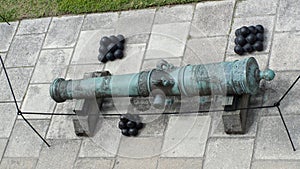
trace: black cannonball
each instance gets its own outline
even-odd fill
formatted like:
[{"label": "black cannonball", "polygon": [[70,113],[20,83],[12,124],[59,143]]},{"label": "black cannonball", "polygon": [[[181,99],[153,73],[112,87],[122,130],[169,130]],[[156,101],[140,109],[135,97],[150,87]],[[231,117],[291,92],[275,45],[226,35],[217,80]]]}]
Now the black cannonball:
[{"label": "black cannonball", "polygon": [[115,58],[113,53],[111,52],[107,53],[106,56],[107,60],[112,61],[113,61],[117,58]]},{"label": "black cannonball", "polygon": [[256,36],[257,41],[262,41],[260,42],[264,41],[264,34],[262,33],[257,33]]},{"label": "black cannonball", "polygon": [[127,127],[126,122],[120,121],[119,121],[118,125],[119,129],[127,129]]},{"label": "black cannonball", "polygon": [[117,44],[111,43],[107,46],[108,51],[113,53],[114,52],[117,50]]},{"label": "black cannonball", "polygon": [[98,59],[99,61],[103,63],[106,63],[108,61],[105,55],[106,54],[100,53],[99,52]]},{"label": "black cannonball", "polygon": [[242,36],[239,36],[235,38],[235,44],[238,45],[243,46],[247,43],[246,39]]},{"label": "black cannonball", "polygon": [[121,49],[117,49],[114,53],[114,56],[119,59],[123,58],[124,54],[123,56],[123,51]]},{"label": "black cannonball", "polygon": [[136,122],[132,121],[128,121],[127,123],[127,127],[130,128],[135,128],[136,126]]},{"label": "black cannonball", "polygon": [[245,38],[248,43],[253,44],[256,42],[256,38],[255,34],[251,34],[253,33],[250,34]]},{"label": "black cannonball", "polygon": [[235,31],[235,35],[238,36],[242,35],[241,34],[240,30],[241,31],[240,29],[236,29]]},{"label": "black cannonball", "polygon": [[243,47],[239,46],[241,45],[236,45],[234,48],[234,52],[238,54],[238,55],[242,55],[245,51],[244,51]]},{"label": "black cannonball", "polygon": [[110,44],[111,42],[111,41],[107,36],[103,36],[105,37],[102,37],[100,41],[100,45],[106,46]]},{"label": "black cannonball", "polygon": [[101,45],[100,45],[99,49],[99,53],[101,53],[106,54],[108,51],[109,50],[105,47],[107,46]]},{"label": "black cannonball", "polygon": [[119,39],[115,36],[113,35],[108,38],[114,43],[117,44],[119,41]]},{"label": "black cannonball", "polygon": [[138,130],[135,128],[130,128],[128,132],[131,136],[137,136],[138,134]]},{"label": "black cannonball", "polygon": [[257,41],[257,42],[253,44],[253,48],[257,51],[263,51],[263,43],[261,41]]},{"label": "black cannonball", "polygon": [[249,35],[250,33],[250,29],[249,31],[248,27],[244,26],[241,28],[240,29],[241,35],[245,37]]},{"label": "black cannonball", "polygon": [[127,123],[129,120],[128,119],[125,115],[121,115],[120,117],[120,121],[125,122],[123,123]]},{"label": "black cannonball", "polygon": [[244,51],[248,52],[249,53],[253,52],[254,50],[252,46],[250,46],[252,45],[248,43],[244,46],[243,47]]},{"label": "black cannonball", "polygon": [[129,131],[129,129],[122,129],[121,131],[122,135],[126,136],[130,136]]},{"label": "black cannonball", "polygon": [[139,130],[143,128],[144,126],[145,125],[141,122],[139,122],[136,124],[136,128]]},{"label": "black cannonball", "polygon": [[249,26],[248,28],[250,31],[250,33],[255,34],[257,33],[257,31],[255,27],[256,26]]},{"label": "black cannonball", "polygon": [[256,25],[255,27],[258,33],[264,33],[264,27],[261,25]]},{"label": "black cannonball", "polygon": [[125,43],[125,37],[123,35],[119,34],[118,36],[117,34],[117,37],[119,41],[119,42],[124,43]]},{"label": "black cannonball", "polygon": [[125,49],[124,48],[124,44],[120,42],[118,43],[117,44],[117,48],[121,50]]}]

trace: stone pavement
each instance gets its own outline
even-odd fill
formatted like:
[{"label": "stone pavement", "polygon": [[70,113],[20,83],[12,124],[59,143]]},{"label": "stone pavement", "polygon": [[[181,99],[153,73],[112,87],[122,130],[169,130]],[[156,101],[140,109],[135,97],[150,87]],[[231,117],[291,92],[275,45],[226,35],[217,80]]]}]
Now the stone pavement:
[{"label": "stone pavement", "polygon": [[[67,113],[71,113],[74,106],[72,101],[60,104],[55,103],[49,96],[48,89],[51,82],[57,77],[77,79],[82,77],[84,72],[99,70],[109,70],[114,74],[131,73],[154,67],[156,62],[162,58],[176,65],[207,63],[239,59],[252,56],[258,60],[261,68],[270,68],[275,70],[277,75],[274,81],[263,83],[262,87],[266,89],[264,93],[260,93],[250,104],[255,105],[271,105],[277,100],[300,73],[300,0],[245,0],[241,1],[227,0],[120,12],[32,19],[13,22],[9,25],[0,22],[0,54],[4,58],[16,94],[16,98],[23,111]],[[95,168],[108,169],[112,168],[141,169],[200,169],[298,169],[300,165],[300,150],[293,152],[276,109],[269,109],[249,111],[251,118],[247,134],[231,136],[224,134],[220,113],[213,112],[197,116],[156,116],[147,118],[147,125],[138,138],[122,137],[117,126],[118,119],[113,117],[104,119],[97,134],[92,138],[80,138],[75,135],[71,116],[26,116],[32,124],[51,145],[50,149],[38,138],[20,117],[17,117],[12,98],[2,69],[0,67],[0,122],[0,168],[27,168]],[[265,51],[256,52],[241,57],[233,53],[234,30],[239,27],[253,24],[263,24],[266,29]],[[114,34],[124,34],[128,39],[126,45],[126,58],[101,65],[97,60],[100,37]],[[281,107],[297,149],[300,149],[300,121],[299,104],[300,84],[298,84],[282,103]]]}]

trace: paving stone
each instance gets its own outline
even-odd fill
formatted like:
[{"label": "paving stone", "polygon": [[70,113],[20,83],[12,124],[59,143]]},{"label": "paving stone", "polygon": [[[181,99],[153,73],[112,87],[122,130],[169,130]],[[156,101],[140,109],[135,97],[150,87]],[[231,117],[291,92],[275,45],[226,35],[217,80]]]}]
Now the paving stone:
[{"label": "paving stone", "polygon": [[223,139],[212,139],[208,144],[208,146],[206,154],[206,158],[204,161],[203,168],[206,169],[213,169],[217,168],[228,169],[250,169],[250,166],[254,142],[254,139],[225,139],[221,138]]},{"label": "paving stone", "polygon": [[[21,109],[24,112],[34,112],[47,113],[51,113],[55,110],[54,109],[56,102],[53,100],[52,99],[49,93],[50,84],[30,84],[29,87],[23,103]],[[47,119],[52,117],[49,115],[24,115],[26,118],[31,119]]]},{"label": "paving stone", "polygon": [[231,55],[227,56],[226,55],[225,61],[231,61],[240,60],[246,58],[253,57],[257,60],[260,70],[265,70],[268,66],[268,60],[269,56],[266,54],[254,55],[250,54],[246,56]]},{"label": "paving stone", "polygon": [[161,149],[162,141],[163,143],[162,137],[127,137],[123,136],[121,141],[120,144],[118,155],[122,157],[130,158],[143,159],[150,158],[154,158],[155,156],[159,156],[161,153]]},{"label": "paving stone", "polygon": [[17,35],[24,34],[44,33],[46,33],[50,23],[51,19],[50,17],[48,18],[30,19],[22,20],[20,23],[17,33]]},{"label": "paving stone", "polygon": [[[33,68],[10,68],[12,69],[7,69],[8,75],[10,79],[16,98],[17,101],[22,101],[24,95],[30,79]],[[10,91],[7,80],[5,76],[4,71],[1,72],[0,81],[0,87],[1,85],[0,91],[1,95],[0,96],[0,100],[3,101],[13,101],[13,98]]]},{"label": "paving stone", "polygon": [[154,58],[161,58],[178,57],[183,56],[184,50],[188,35],[190,24],[189,22],[185,22],[181,23],[174,23],[164,24],[154,25],[152,31],[147,50],[145,59]]},{"label": "paving stone", "polygon": [[15,120],[17,115],[17,111],[15,105],[16,104],[10,103],[0,103],[0,120],[2,125],[0,125],[0,138],[7,138],[9,137],[14,125]]},{"label": "paving stone", "polygon": [[142,118],[143,124],[144,122],[145,126],[142,130],[139,131],[139,137],[154,137],[163,136],[165,130],[167,126],[168,118],[167,116],[161,115],[155,115],[151,116],[146,116]]},{"label": "paving stone", "polygon": [[82,79],[85,73],[89,72],[102,71],[104,67],[104,65],[102,64],[96,63],[98,64],[82,65],[70,65],[67,73],[67,79]]},{"label": "paving stone", "polygon": [[55,79],[60,77],[64,78],[66,73],[71,57],[73,49],[55,49],[53,50],[43,50],[40,55],[39,59],[35,68],[31,82],[32,83],[50,83]]},{"label": "paving stone", "polygon": [[247,0],[245,1],[237,1],[235,12],[235,16],[238,17],[248,17],[257,16],[272,15],[276,14],[277,4],[278,6],[278,1],[276,0],[273,1],[265,0],[256,1],[258,0]]},{"label": "paving stone", "polygon": [[7,143],[7,139],[0,139],[0,159],[2,159],[4,153]]},{"label": "paving stone", "polygon": [[203,157],[206,143],[208,136],[209,129],[211,118],[208,116],[169,116],[169,121],[167,129],[165,133],[165,137],[163,145],[163,152],[162,156],[165,157]]},{"label": "paving stone", "polygon": [[119,59],[112,62],[107,62],[105,66],[104,70],[108,70],[113,74],[124,74],[135,73],[139,72],[145,52],[146,44],[128,44],[127,46],[126,44],[124,55],[125,56],[123,59]]},{"label": "paving stone", "polygon": [[0,23],[0,52],[4,52],[8,51],[9,47],[11,43],[16,30],[18,25],[18,22],[10,22],[10,25],[6,24],[8,23],[2,22],[4,23]]},{"label": "paving stone", "polygon": [[270,61],[270,68],[273,69],[280,71],[283,70],[300,70],[299,65],[300,60],[299,56],[300,54],[299,50],[298,50],[300,46],[300,33],[281,33],[279,34],[275,34],[274,38],[273,43],[272,51]]},{"label": "paving stone", "polygon": [[[73,123],[73,119],[77,117],[75,116],[53,116],[47,133],[47,139],[78,139],[80,138],[76,136]],[[75,101],[65,101],[67,102],[57,104],[57,106],[55,110],[55,113],[74,114],[73,109],[74,111],[75,105]]]},{"label": "paving stone", "polygon": [[117,23],[116,31],[118,34],[122,34],[126,37],[127,43],[145,43],[148,41],[152,26],[154,18],[155,13],[155,9],[147,9],[145,10],[137,10],[125,11],[121,12],[119,19]]},{"label": "paving stone", "polygon": [[211,37],[211,38],[191,39],[188,40],[185,52],[183,61],[183,65],[190,64],[204,64],[218,62],[222,62],[224,59],[227,41],[227,37]]},{"label": "paving stone", "polygon": [[186,168],[191,169],[197,169],[202,168],[202,159],[200,158],[160,158],[158,164],[158,168],[156,169],[164,169],[168,168],[177,169],[182,169]]},{"label": "paving stone", "polygon": [[118,13],[116,12],[112,12],[114,13],[108,13],[92,14],[88,14],[85,18],[83,25],[82,30],[89,30],[106,29],[111,29],[115,28],[115,26],[118,20]]},{"label": "paving stone", "polygon": [[[264,50],[260,52],[253,52],[253,54],[269,53],[270,51],[271,42],[273,34],[274,20],[274,16],[258,16],[256,17],[238,18],[234,18],[234,20],[231,31],[229,39],[227,51],[227,55],[238,55],[234,53],[235,42],[234,44],[235,34],[235,30],[243,26],[257,25],[260,24],[264,26],[264,31],[265,29],[264,36],[264,43],[263,41]],[[246,56],[250,55],[247,52]]]},{"label": "paving stone", "polygon": [[135,168],[142,169],[156,169],[157,163],[158,158],[157,157],[153,157],[151,158],[136,159],[130,158],[120,158],[116,159],[115,166],[114,164],[114,169],[131,169]]},{"label": "paving stone", "polygon": [[38,57],[42,44],[44,36],[46,36],[44,34],[40,34],[38,35],[28,35],[16,36],[13,41],[11,45],[11,47],[7,55],[6,64],[7,67],[13,67],[30,66],[34,66]]},{"label": "paving stone", "polygon": [[[284,94],[296,79],[299,75],[299,72],[276,72],[276,75],[273,81],[268,82],[265,84],[265,88],[264,105],[274,105],[275,102],[279,101],[279,100]],[[300,86],[299,81],[282,101],[280,106],[283,113],[286,114],[300,114],[299,110],[300,108],[299,102],[298,102],[296,98],[299,98],[300,90]],[[268,109],[264,111],[263,115],[278,115],[278,112],[276,108],[272,109]]]},{"label": "paving stone", "polygon": [[300,5],[300,1],[296,0],[284,0],[279,2],[279,7],[277,16],[276,31],[287,31],[300,30],[300,11],[299,7]]},{"label": "paving stone", "polygon": [[276,160],[272,161],[254,161],[252,164],[252,169],[288,169],[286,168],[291,169],[298,169],[300,164],[300,162],[298,161],[279,161]]},{"label": "paving stone", "polygon": [[115,157],[117,153],[121,137],[120,129],[118,129],[118,124],[119,118],[106,117],[99,120],[96,133],[93,137],[85,139],[84,139],[80,150],[79,157]]},{"label": "paving stone", "polygon": [[76,162],[74,168],[77,169],[100,169],[98,168],[105,169],[111,169],[113,164],[114,160],[110,159],[98,158],[78,158]]},{"label": "paving stone", "polygon": [[51,146],[49,149],[46,145],[44,145],[39,158],[36,169],[46,169],[44,168],[53,169],[63,168],[66,169],[70,169],[72,168],[79,150],[81,142],[80,140],[54,140],[50,142]]},{"label": "paving stone", "polygon": [[[144,60],[142,67],[142,70],[150,70],[156,68],[156,64],[162,60],[162,59],[152,59],[150,60]],[[173,66],[178,66],[178,68],[181,64],[182,58],[165,58],[167,59],[163,59],[164,60],[171,64],[175,65]]]},{"label": "paving stone", "polygon": [[[270,117],[262,117],[260,121],[259,129],[256,141],[256,144],[254,156],[255,159],[288,159],[290,160],[295,159],[300,160],[300,151],[293,151],[286,132],[281,120],[280,116],[272,116]],[[284,118],[296,148],[296,149],[300,147],[300,143],[299,138],[300,134],[298,130],[300,126],[299,119],[299,115],[284,115]]]},{"label": "paving stone", "polygon": [[210,2],[198,3],[195,10],[193,21],[192,20],[191,33],[190,31],[191,36],[196,37],[216,36],[221,35],[227,35],[229,32],[233,13],[234,3],[233,1],[223,1],[221,2]]},{"label": "paving stone", "polygon": [[53,18],[49,28],[47,36],[43,47],[46,48],[50,48],[69,47],[73,47],[75,44],[80,31],[83,20],[83,16],[65,16],[61,17],[57,17]]},{"label": "paving stone", "polygon": [[1,163],[0,165],[0,169],[34,169],[36,165],[37,161],[37,159],[35,158],[3,158]]},{"label": "paving stone", "polygon": [[169,23],[180,22],[191,21],[193,16],[194,9],[194,5],[190,4],[185,5],[167,6],[159,8],[158,9],[156,12],[154,23],[157,24],[164,24]]},{"label": "paving stone", "polygon": [[[39,157],[40,151],[44,143],[23,120],[18,120],[15,125],[6,150],[4,157]],[[29,121],[35,129],[39,132],[42,137],[44,137],[49,124],[49,121],[43,120],[37,120],[31,121],[32,120]]]},{"label": "paving stone", "polygon": [[85,64],[100,63],[98,59],[100,43],[101,38],[105,36],[108,36],[113,35],[114,31],[113,29],[106,29],[102,30],[98,30],[86,31],[82,31],[79,38],[77,46],[76,46],[74,55],[72,60],[72,64]]}]

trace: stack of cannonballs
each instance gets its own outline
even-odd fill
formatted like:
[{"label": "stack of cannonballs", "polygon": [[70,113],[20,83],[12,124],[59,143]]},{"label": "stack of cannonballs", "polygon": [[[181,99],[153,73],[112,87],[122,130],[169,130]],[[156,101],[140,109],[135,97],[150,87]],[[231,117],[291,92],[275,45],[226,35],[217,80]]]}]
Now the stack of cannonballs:
[{"label": "stack of cannonballs", "polygon": [[242,55],[246,52],[250,53],[254,51],[261,51],[263,50],[264,32],[264,27],[261,25],[258,25],[254,26],[247,26],[249,27],[244,26],[240,28],[235,31],[236,38],[235,39],[235,43],[236,45],[234,49],[234,52],[240,55]]},{"label": "stack of cannonballs", "polygon": [[141,121],[140,117],[138,115],[130,114],[125,114],[127,115],[122,115],[120,116],[120,120],[118,126],[121,131],[122,135],[127,136],[137,136],[139,132],[139,130],[143,128],[144,126],[144,125]]},{"label": "stack of cannonballs", "polygon": [[103,63],[105,63],[108,61],[113,61],[118,58],[119,59],[123,58],[124,54],[123,54],[125,39],[123,35],[119,35],[115,36],[114,35],[107,37],[105,36],[101,38],[100,43],[99,53],[98,60]]}]

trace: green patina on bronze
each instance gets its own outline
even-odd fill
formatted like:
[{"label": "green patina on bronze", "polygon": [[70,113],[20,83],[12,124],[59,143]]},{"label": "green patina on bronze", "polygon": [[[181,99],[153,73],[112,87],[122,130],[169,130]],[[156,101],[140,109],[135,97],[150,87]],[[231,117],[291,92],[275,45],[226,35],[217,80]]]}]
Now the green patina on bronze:
[{"label": "green patina on bronze", "polygon": [[253,57],[248,58],[237,61],[195,65],[189,65],[181,67],[176,67],[164,61],[158,63],[157,68],[149,71],[144,71],[139,73],[120,75],[116,75],[76,80],[65,80],[61,78],[55,79],[50,88],[50,96],[57,102],[63,102],[69,99],[103,98],[108,97],[145,97],[150,95],[154,96],[154,105],[157,101],[157,104],[164,102],[162,95],[171,96],[198,96],[219,94],[222,95],[237,95],[248,94],[253,95],[257,93],[259,87],[259,83],[261,79],[272,80],[275,76],[274,71],[270,70],[260,71],[257,62]]}]

